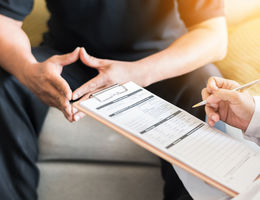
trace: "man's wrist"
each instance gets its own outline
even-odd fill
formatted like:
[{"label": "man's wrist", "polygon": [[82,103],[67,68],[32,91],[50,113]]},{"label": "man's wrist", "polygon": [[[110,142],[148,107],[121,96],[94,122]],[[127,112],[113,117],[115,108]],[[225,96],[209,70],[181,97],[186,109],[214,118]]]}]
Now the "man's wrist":
[{"label": "man's wrist", "polygon": [[138,79],[140,79],[142,83],[143,84],[139,86],[145,87],[157,81],[154,80],[154,78],[153,69],[150,62],[146,58],[141,60],[136,61],[134,65],[136,66],[135,72],[137,72]]},{"label": "man's wrist", "polygon": [[163,80],[169,77],[165,77],[164,72],[165,67],[163,67],[164,65],[165,64],[160,61],[162,61],[157,54],[155,54],[142,59],[138,61],[139,68],[136,69],[140,72],[140,68],[141,69],[143,78],[143,82],[145,83],[145,86],[147,86],[159,81]]},{"label": "man's wrist", "polygon": [[27,60],[22,63],[24,64],[20,66],[18,71],[17,69],[15,73],[16,74],[12,74],[21,82],[24,83],[28,73],[30,73],[35,65],[39,62],[36,61],[36,59],[29,59],[31,60]]}]

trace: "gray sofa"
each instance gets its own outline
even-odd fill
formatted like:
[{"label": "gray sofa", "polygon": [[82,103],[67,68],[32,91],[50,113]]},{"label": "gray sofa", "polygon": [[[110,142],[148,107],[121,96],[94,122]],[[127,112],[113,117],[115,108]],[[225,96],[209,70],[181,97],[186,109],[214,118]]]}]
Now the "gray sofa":
[{"label": "gray sofa", "polygon": [[39,160],[38,165],[40,169],[40,181],[38,190],[39,200],[80,200],[84,199],[91,200],[140,200],[157,200],[162,198],[163,183],[160,172],[160,163],[158,158],[122,136],[89,117],[86,117],[78,122],[72,124],[66,121],[62,113],[54,108],[50,108],[41,133],[39,141]]}]

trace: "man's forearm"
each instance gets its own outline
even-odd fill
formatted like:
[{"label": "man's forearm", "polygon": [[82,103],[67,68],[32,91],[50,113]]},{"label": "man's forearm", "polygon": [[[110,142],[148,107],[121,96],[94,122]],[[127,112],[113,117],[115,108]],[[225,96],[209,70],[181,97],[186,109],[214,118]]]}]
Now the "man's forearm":
[{"label": "man's forearm", "polygon": [[31,51],[31,46],[28,38],[21,28],[22,24],[22,22],[17,21],[7,17],[0,15],[0,66],[4,69],[18,78],[23,72],[25,66],[29,66],[28,65],[36,62],[36,60],[32,54]]},{"label": "man's forearm", "polygon": [[149,84],[155,82],[165,79],[181,75],[187,73],[196,69],[204,65],[221,59],[225,56],[226,52],[227,44],[227,36],[225,18],[221,17],[219,18],[215,18],[202,23],[194,27],[188,32],[173,43],[166,49],[158,53],[148,57],[140,61],[148,72],[150,68],[151,69],[149,73]]}]

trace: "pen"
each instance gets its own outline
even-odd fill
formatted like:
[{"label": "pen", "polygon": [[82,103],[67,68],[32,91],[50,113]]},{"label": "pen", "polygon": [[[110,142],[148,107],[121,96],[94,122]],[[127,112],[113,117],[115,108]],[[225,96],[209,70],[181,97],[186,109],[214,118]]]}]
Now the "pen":
[{"label": "pen", "polygon": [[[232,89],[232,91],[236,91],[247,88],[254,85],[258,83],[260,83],[260,79],[256,79],[258,80],[255,80],[246,84],[243,85],[236,88]],[[202,101],[192,106],[192,108],[194,108],[208,104],[207,103],[207,101],[205,100]]]}]

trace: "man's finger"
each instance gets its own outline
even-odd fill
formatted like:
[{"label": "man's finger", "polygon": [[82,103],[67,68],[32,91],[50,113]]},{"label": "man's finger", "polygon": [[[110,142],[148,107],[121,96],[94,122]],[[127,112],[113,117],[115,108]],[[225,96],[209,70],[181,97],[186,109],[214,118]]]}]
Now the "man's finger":
[{"label": "man's finger", "polygon": [[34,93],[46,104],[50,106],[56,107],[59,108],[58,105],[59,102],[57,102],[58,100],[57,98],[58,94],[56,88],[54,88],[54,87],[50,85],[49,88],[47,85],[46,88],[48,89],[36,91]]},{"label": "man's finger", "polygon": [[72,118],[71,105],[68,99],[61,95],[60,94],[54,87],[52,87],[48,90],[51,91],[53,91],[47,95],[49,96],[45,96],[45,97],[47,100],[48,105],[53,106],[59,109],[69,121],[72,121]]},{"label": "man's finger", "polygon": [[57,55],[52,58],[54,58],[56,63],[61,65],[64,66],[71,64],[75,62],[79,59],[79,55],[80,49],[78,46],[73,52],[62,55]]},{"label": "man's finger", "polygon": [[106,86],[106,84],[107,82],[104,74],[99,74],[99,75],[89,81],[74,91],[72,95],[72,99],[75,100],[81,97],[86,94],[94,91],[102,87]]},{"label": "man's finger", "polygon": [[216,122],[210,119],[208,119],[208,124],[212,127],[214,127],[215,123]]},{"label": "man's finger", "polygon": [[209,119],[215,122],[219,121],[220,119],[219,115],[215,110],[215,109],[207,105],[206,107],[205,105],[205,110],[207,115]]},{"label": "man's finger", "polygon": [[219,89],[232,89],[238,87],[239,85],[238,83],[232,80],[225,79],[221,77],[212,77],[208,79],[207,89],[209,93],[213,93]]},{"label": "man's finger", "polygon": [[219,89],[227,89],[231,90],[235,88],[240,86],[236,81],[225,79],[221,77],[213,77],[209,78],[207,86],[207,90],[209,93],[213,93]]},{"label": "man's finger", "polygon": [[208,123],[212,128],[215,124],[215,123],[219,121],[219,114],[217,112],[216,113],[214,109],[208,106],[206,106],[205,109],[206,113],[208,117]]},{"label": "man's finger", "polygon": [[78,121],[84,117],[85,117],[85,113],[82,112],[78,112],[74,114],[73,119],[76,121]]},{"label": "man's finger", "polygon": [[62,95],[69,100],[73,99],[72,98],[72,93],[71,89],[69,85],[66,81],[67,80],[63,79],[60,75],[60,77],[56,77],[51,80],[53,81],[50,81],[51,85],[57,89],[59,93],[60,94]]},{"label": "man's finger", "polygon": [[80,50],[79,57],[80,55],[80,60],[87,66],[94,68],[100,68],[104,67],[112,62],[109,60],[96,58],[92,56],[91,56],[86,52],[85,48],[81,48]]},{"label": "man's finger", "polygon": [[210,94],[208,93],[207,88],[204,88],[201,93],[202,97],[203,100],[207,99]]},{"label": "man's finger", "polygon": [[71,122],[73,121],[72,108],[72,107],[69,101],[67,100],[61,99],[60,105],[61,109],[61,110],[66,118]]},{"label": "man's finger", "polygon": [[217,84],[218,82],[220,83],[222,82],[222,78],[218,77],[210,77],[208,81],[207,85],[206,89],[207,88],[208,93],[210,93],[210,94],[217,90],[219,88]]},{"label": "man's finger", "polygon": [[209,104],[217,104],[221,101],[228,101],[233,103],[231,104],[235,104],[239,103],[240,98],[239,97],[239,93],[235,91],[223,89],[219,89],[219,90],[215,92],[215,93],[211,95],[206,99]]},{"label": "man's finger", "polygon": [[[212,94],[209,94],[206,88],[204,88],[201,93],[203,100],[205,100]],[[218,104],[209,104],[207,105],[215,109],[215,110],[218,108]]]}]

